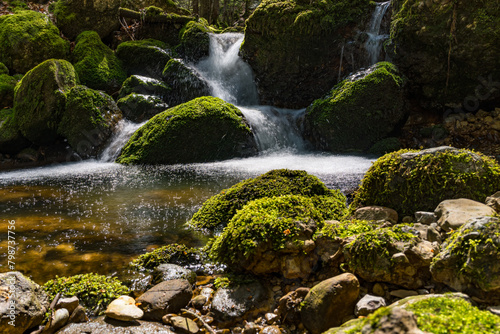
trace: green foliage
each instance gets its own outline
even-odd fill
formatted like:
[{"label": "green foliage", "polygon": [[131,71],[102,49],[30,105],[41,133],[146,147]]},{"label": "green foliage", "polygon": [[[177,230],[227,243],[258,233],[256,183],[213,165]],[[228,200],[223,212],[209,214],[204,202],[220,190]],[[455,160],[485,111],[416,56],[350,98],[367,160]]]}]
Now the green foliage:
[{"label": "green foliage", "polygon": [[479,153],[451,148],[438,150],[436,152],[430,151],[402,150],[384,155],[373,164],[365,175],[351,205],[351,209],[369,205],[378,205],[388,207],[397,211],[400,216],[412,215],[417,211],[433,211],[438,204],[445,199],[462,198],[467,198],[481,202],[500,188],[500,165],[492,159]]},{"label": "green foliage", "polygon": [[138,130],[134,134],[125,146],[116,162],[127,164],[166,164],[200,162],[219,160],[252,154],[256,150],[250,128],[244,121],[241,111],[232,105],[214,97],[201,97],[169,109],[155,116],[151,120]]},{"label": "green foliage", "polygon": [[277,251],[284,249],[288,242],[300,244],[305,233],[300,227],[314,220],[317,227],[321,228],[324,222],[322,215],[315,207],[313,201],[307,197],[296,195],[285,195],[277,197],[264,197],[250,202],[237,212],[219,236],[211,240],[209,247],[209,255],[213,260],[233,266],[238,266],[241,261],[252,257],[256,250],[265,244],[269,244],[272,250]]},{"label": "green foliage", "polygon": [[346,221],[336,222],[329,224],[325,224],[321,230],[315,235],[315,239],[316,238],[323,236],[333,239],[341,239],[346,238],[357,235],[363,233],[373,231],[378,225],[368,221],[360,220],[348,220]]},{"label": "green foliage", "polygon": [[59,30],[51,22],[47,16],[37,11],[18,11],[13,15],[8,15],[0,16],[0,61],[5,65],[14,73],[24,73],[45,60],[51,58],[58,58],[62,59],[66,58],[69,52],[69,43],[59,36]]},{"label": "green foliage", "polygon": [[489,333],[500,333],[500,317],[497,316],[487,311],[483,311],[473,306],[467,301],[460,298],[448,298],[445,296],[442,297],[430,298],[419,301],[408,306],[408,310],[412,311],[417,317],[418,328],[423,331],[438,334],[460,333],[463,334]]},{"label": "green foliage", "polygon": [[202,261],[206,256],[202,249],[195,248],[191,248],[181,244],[174,244],[176,243],[158,248],[151,252],[145,253],[130,263],[131,267],[141,270],[147,269],[152,270],[161,264],[168,263],[184,266]]},{"label": "green foliage", "polygon": [[123,285],[117,278],[90,273],[88,274],[82,274],[69,277],[56,277],[56,279],[47,281],[44,285],[44,289],[52,300],[58,292],[65,296],[78,296],[81,306],[84,306],[91,315],[99,315],[103,313],[109,303],[120,296],[128,294],[129,292],[128,288]]},{"label": "green foliage", "polygon": [[126,74],[122,67],[121,61],[115,56],[114,52],[105,45],[101,40],[98,34],[94,31],[86,31],[77,36],[75,49],[72,54],[75,69],[78,74],[81,84],[85,85],[93,89],[104,90],[110,93],[115,93],[126,79]]},{"label": "green foliage", "polygon": [[[358,74],[348,78],[336,85],[324,98],[315,100],[307,110],[306,119],[309,128],[321,148],[336,152],[351,150],[368,150],[373,144],[389,134],[404,118],[406,114],[403,92],[404,81],[394,65],[386,62],[380,62],[368,69],[362,76]],[[381,97],[380,91],[385,92]]]},{"label": "green foliage", "polygon": [[339,219],[344,215],[346,198],[340,191],[328,189],[317,177],[310,175],[303,171],[280,169],[282,170],[273,170],[255,178],[249,179],[241,182],[228,189],[223,190],[218,194],[208,199],[198,211],[193,216],[189,224],[195,228],[212,230],[219,226],[225,226],[231,219],[244,205],[253,200],[265,197],[271,197],[290,194],[302,195],[311,197],[320,196],[316,200],[321,213],[324,214],[324,219]]}]

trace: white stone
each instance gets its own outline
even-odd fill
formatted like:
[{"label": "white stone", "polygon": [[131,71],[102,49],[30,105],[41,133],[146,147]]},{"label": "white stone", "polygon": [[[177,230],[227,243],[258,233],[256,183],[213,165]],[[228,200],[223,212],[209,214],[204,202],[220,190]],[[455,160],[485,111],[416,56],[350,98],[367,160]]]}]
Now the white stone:
[{"label": "white stone", "polygon": [[140,308],[135,305],[135,299],[129,296],[121,296],[118,298],[111,302],[105,312],[105,315],[109,317],[117,320],[126,321],[132,321],[136,320],[141,319],[144,313]]}]

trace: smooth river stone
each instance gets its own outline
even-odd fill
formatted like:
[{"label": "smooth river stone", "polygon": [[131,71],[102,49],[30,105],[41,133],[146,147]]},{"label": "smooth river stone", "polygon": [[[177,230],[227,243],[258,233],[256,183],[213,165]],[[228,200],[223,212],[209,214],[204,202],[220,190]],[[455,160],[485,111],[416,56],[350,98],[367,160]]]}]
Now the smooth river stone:
[{"label": "smooth river stone", "polygon": [[121,296],[118,298],[111,302],[105,312],[106,316],[117,320],[126,321],[132,321],[136,320],[141,319],[144,313],[140,308],[135,305],[135,299],[129,296]]}]

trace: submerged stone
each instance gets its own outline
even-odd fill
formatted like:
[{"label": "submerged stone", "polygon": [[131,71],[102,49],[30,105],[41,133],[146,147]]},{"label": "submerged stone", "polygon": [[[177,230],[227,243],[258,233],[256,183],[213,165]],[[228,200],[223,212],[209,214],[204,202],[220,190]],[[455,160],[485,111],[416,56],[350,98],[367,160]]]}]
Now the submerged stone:
[{"label": "submerged stone", "polygon": [[155,116],[146,124],[138,130],[134,134],[125,146],[116,162],[127,164],[168,164],[212,161],[252,155],[256,152],[256,145],[250,129],[246,123],[241,111],[232,105],[214,97],[202,97],[180,105]]}]

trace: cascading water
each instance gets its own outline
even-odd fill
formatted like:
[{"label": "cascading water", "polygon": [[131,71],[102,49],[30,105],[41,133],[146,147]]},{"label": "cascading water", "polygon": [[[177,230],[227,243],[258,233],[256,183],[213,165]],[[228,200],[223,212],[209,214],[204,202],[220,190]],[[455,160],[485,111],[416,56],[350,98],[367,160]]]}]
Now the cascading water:
[{"label": "cascading water", "polygon": [[370,64],[368,65],[373,65],[379,61],[380,54],[383,42],[389,37],[387,34],[380,34],[380,30],[383,19],[392,1],[387,1],[385,2],[380,2],[376,3],[376,6],[371,19],[367,33],[368,39],[365,44],[364,47],[368,54]]},{"label": "cascading water", "polygon": [[210,50],[209,57],[199,62],[196,67],[204,79],[208,82],[213,96],[218,97],[230,103],[237,105],[244,115],[252,129],[261,152],[273,152],[287,150],[302,151],[307,147],[297,127],[298,120],[304,113],[306,109],[298,110],[282,109],[269,106],[258,106],[258,94],[251,67],[240,58],[238,54],[244,35],[239,33],[227,33],[225,34],[210,34]]},{"label": "cascading water", "polygon": [[134,123],[130,121],[126,120],[121,120],[118,124],[116,129],[115,134],[111,139],[108,145],[100,155],[100,160],[104,162],[111,162],[115,161],[123,147],[133,134],[139,128],[147,122],[138,123]]}]

